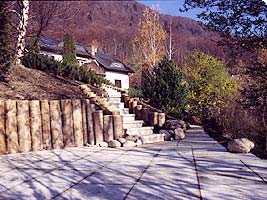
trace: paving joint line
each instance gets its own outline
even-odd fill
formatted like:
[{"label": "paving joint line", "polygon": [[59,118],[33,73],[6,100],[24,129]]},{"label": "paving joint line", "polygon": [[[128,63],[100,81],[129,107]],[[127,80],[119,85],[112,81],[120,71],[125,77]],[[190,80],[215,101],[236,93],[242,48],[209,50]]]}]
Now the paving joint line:
[{"label": "paving joint line", "polygon": [[69,164],[70,163],[71,163],[81,160],[86,157],[93,155],[95,153],[97,153],[103,150],[101,149],[99,150],[92,153],[92,154],[81,157],[80,157],[77,159],[73,161],[69,162],[66,163],[59,167],[54,167],[56,168],[46,170],[43,174],[39,176],[33,177],[29,179],[24,180],[21,182],[8,188],[4,190],[0,191],[0,194],[4,192],[8,191],[15,187],[24,183],[26,183],[41,177],[46,174],[50,173],[63,167]]},{"label": "paving joint line", "polygon": [[122,156],[126,154],[128,152],[133,150],[133,148],[129,149],[129,150],[127,149],[116,158],[111,160],[111,161],[108,162],[104,165],[100,167],[99,168],[99,169],[92,172],[88,175],[84,177],[80,180],[74,183],[72,183],[72,185],[68,188],[59,193],[51,198],[49,199],[52,200],[58,197],[69,190],[75,186],[79,184],[83,181],[89,177],[93,175],[97,172],[99,172],[104,169],[107,165],[115,161],[116,160],[117,160]]},{"label": "paving joint line", "polygon": [[199,195],[200,199],[201,200],[203,199],[202,196],[201,190],[200,181],[198,174],[197,166],[195,157],[193,147],[191,144],[192,155],[193,157],[193,161],[196,173],[197,180],[198,184],[199,193],[200,197]]},{"label": "paving joint line", "polygon": [[158,151],[153,157],[149,163],[143,171],[140,176],[132,186],[129,191],[128,191],[123,199],[123,200],[127,200],[126,199],[131,192],[135,186],[139,181],[142,177],[143,175],[149,167],[150,167],[154,160],[159,154],[162,148],[162,147],[161,145]]},{"label": "paving joint line", "polygon": [[240,161],[244,166],[245,164],[245,168],[246,167],[250,170],[257,176],[266,184],[267,184],[267,181],[262,177],[248,165],[243,161],[241,159]]}]

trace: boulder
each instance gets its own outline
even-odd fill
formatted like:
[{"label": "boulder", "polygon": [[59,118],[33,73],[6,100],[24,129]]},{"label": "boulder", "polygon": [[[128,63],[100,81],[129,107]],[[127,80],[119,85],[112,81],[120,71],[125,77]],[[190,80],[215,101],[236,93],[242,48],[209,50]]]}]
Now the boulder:
[{"label": "boulder", "polygon": [[185,138],[184,130],[181,128],[176,128],[174,131],[174,136],[175,140],[181,140]]},{"label": "boulder", "polygon": [[99,145],[99,147],[108,147],[108,143],[106,142],[101,142],[97,145]]},{"label": "boulder", "polygon": [[229,151],[229,152],[236,153],[246,153],[250,152],[250,150],[254,148],[254,144],[253,142],[246,138],[243,138],[239,139],[234,139],[228,142],[227,146]]},{"label": "boulder", "polygon": [[108,143],[108,147],[115,148],[121,147],[121,143],[120,142],[116,140],[113,140]]},{"label": "boulder", "polygon": [[133,147],[137,146],[135,142],[131,141],[126,141],[123,145],[123,147]]},{"label": "boulder", "polygon": [[134,142],[138,141],[136,140],[139,139],[139,136],[130,135],[126,137],[126,141],[130,141]]},{"label": "boulder", "polygon": [[142,142],[139,138],[136,142],[136,146],[138,146],[142,145]]},{"label": "boulder", "polygon": [[126,139],[124,138],[118,138],[117,140],[122,144],[124,144],[126,141]]},{"label": "boulder", "polygon": [[182,120],[167,120],[164,125],[164,128],[174,130],[177,128],[187,129],[186,128],[186,123]]},{"label": "boulder", "polygon": [[164,140],[166,141],[170,141],[173,136],[174,136],[174,132],[171,130],[160,130],[159,132],[160,134],[164,134]]}]

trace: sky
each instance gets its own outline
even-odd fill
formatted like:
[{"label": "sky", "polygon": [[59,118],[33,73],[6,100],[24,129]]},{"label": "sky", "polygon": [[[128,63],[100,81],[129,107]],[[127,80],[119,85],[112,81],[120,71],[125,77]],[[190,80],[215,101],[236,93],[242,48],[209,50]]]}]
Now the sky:
[{"label": "sky", "polygon": [[197,16],[195,15],[200,11],[196,9],[181,13],[178,8],[182,8],[183,2],[183,0],[138,0],[138,2],[146,5],[150,7],[154,5],[154,6],[157,5],[159,6],[159,12],[163,14],[167,14],[175,16],[179,16],[188,17],[197,20]]},{"label": "sky", "polygon": [[[181,13],[179,10],[179,8],[181,8],[183,4],[183,0],[137,0],[137,1],[146,5],[150,7],[154,5],[159,5],[159,12],[163,14],[167,14],[175,16],[179,16],[188,17],[193,19],[198,20],[196,14],[200,12],[200,9],[196,9]],[[266,4],[267,4],[267,0],[263,0]]]}]

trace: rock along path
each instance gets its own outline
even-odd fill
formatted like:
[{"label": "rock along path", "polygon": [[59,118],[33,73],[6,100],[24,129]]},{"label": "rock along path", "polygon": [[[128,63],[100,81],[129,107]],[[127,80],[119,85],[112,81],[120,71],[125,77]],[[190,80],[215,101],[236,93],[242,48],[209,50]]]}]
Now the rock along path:
[{"label": "rock along path", "polygon": [[120,148],[116,149],[106,148],[69,148],[62,150],[43,151],[0,156],[0,199],[39,199],[103,199],[116,200],[125,199],[129,200],[156,199],[201,199],[212,200],[216,199],[231,200],[249,199],[258,200],[267,200],[267,161],[258,158],[251,154],[232,154],[227,152],[225,148],[209,137],[200,127],[195,126],[187,132],[185,140],[181,141],[165,142],[133,148]]}]

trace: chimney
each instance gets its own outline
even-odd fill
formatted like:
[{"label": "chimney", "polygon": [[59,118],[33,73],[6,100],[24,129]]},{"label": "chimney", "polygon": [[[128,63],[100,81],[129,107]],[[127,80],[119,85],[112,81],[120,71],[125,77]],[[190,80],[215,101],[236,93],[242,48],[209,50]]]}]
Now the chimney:
[{"label": "chimney", "polygon": [[91,55],[94,56],[95,56],[95,55],[97,52],[97,46],[93,45],[91,45]]}]

